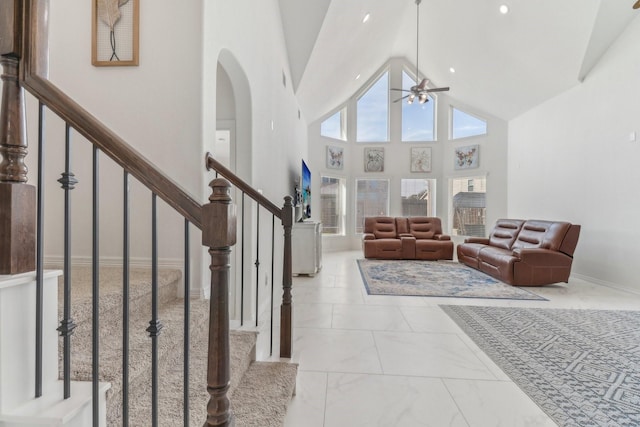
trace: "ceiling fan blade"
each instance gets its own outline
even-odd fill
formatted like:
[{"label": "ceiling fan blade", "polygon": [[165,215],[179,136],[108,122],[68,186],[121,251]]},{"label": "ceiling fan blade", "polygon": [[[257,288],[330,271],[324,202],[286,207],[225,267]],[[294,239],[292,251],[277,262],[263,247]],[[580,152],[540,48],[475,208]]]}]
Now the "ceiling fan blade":
[{"label": "ceiling fan blade", "polygon": [[427,93],[436,92],[448,91],[451,89],[448,87],[441,87],[443,88],[439,88],[427,89],[426,91]]},{"label": "ceiling fan blade", "polygon": [[392,88],[389,90],[395,91],[399,91],[410,92],[410,90],[400,89],[396,88]]},{"label": "ceiling fan blade", "polygon": [[417,87],[419,90],[423,90],[427,89],[427,85],[429,82],[429,80],[425,78],[426,79],[422,79],[422,80]]},{"label": "ceiling fan blade", "polygon": [[640,7],[640,0],[639,0],[633,5],[633,9],[639,9]]},{"label": "ceiling fan blade", "polygon": [[411,94],[407,95],[398,99],[397,99],[392,102],[396,103],[400,101],[405,99],[410,96],[410,95]]}]

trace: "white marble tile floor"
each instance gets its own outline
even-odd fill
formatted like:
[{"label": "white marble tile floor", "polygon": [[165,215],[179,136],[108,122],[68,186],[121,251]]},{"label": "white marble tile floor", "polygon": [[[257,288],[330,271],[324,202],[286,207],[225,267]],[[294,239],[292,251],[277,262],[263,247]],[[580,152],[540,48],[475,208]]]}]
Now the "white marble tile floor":
[{"label": "white marble tile floor", "polygon": [[299,363],[297,390],[288,410],[285,427],[440,426],[492,427],[497,426],[554,426],[554,422],[490,360],[437,305],[452,304],[563,308],[638,309],[640,305],[640,293],[625,292],[574,278],[567,284],[559,284],[530,290],[550,301],[527,301],[451,298],[369,296],[363,286],[355,260],[362,257],[361,251],[324,253],[323,268],[315,277],[293,277],[294,325],[293,361]]}]

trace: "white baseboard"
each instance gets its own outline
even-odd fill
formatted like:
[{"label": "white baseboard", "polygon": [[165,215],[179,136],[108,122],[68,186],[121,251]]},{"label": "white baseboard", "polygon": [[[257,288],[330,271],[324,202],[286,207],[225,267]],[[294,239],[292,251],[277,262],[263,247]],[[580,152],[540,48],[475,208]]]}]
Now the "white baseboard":
[{"label": "white baseboard", "polygon": [[573,273],[571,276],[582,280],[613,289],[626,292],[635,294],[640,295],[640,288],[636,288],[631,286],[607,281],[595,278],[585,275],[577,273]]}]

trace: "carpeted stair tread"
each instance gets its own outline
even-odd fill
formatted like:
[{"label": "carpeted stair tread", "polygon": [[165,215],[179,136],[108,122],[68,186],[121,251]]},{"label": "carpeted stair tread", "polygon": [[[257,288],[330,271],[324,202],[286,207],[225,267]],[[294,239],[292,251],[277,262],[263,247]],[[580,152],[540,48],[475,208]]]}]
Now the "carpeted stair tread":
[{"label": "carpeted stair tread", "polygon": [[[99,312],[101,318],[111,317],[113,321],[121,321],[122,314],[123,272],[122,267],[99,267],[99,289],[100,303]],[[93,310],[92,303],[93,292],[92,285],[92,267],[73,267],[71,274],[71,319],[78,325],[83,322],[91,322]],[[129,303],[131,311],[150,311],[151,304],[148,296],[151,292],[151,272],[149,268],[136,267],[130,269],[129,278]],[[174,269],[159,269],[158,275],[159,303],[164,304],[176,298],[178,284],[181,280],[182,275],[180,270]],[[59,318],[62,318],[64,298],[64,279],[61,275],[59,279],[58,293]]]},{"label": "carpeted stair tread", "polygon": [[243,377],[239,386],[234,391],[231,396],[237,427],[282,427],[288,404],[292,397],[295,390],[296,378],[298,365],[284,362],[253,362]]},{"label": "carpeted stair tread", "polygon": [[257,339],[257,333],[249,331],[230,331],[230,344],[231,350],[230,354],[231,374],[231,379],[229,391],[229,396],[237,388],[244,374],[255,359],[255,347]]},{"label": "carpeted stair tread", "polygon": [[[228,392],[236,417],[236,426],[281,426],[295,385],[297,364],[254,362],[257,333],[249,331],[230,331],[231,382]],[[178,286],[181,282],[181,272],[177,270],[160,270],[159,275],[159,321],[163,326],[158,339],[159,367],[159,424],[163,426],[183,425],[183,398],[184,374],[183,370],[184,300],[176,298]],[[129,389],[129,426],[145,427],[151,425],[151,338],[146,330],[151,319],[151,278],[149,269],[136,268],[131,270],[130,290]],[[111,383],[111,388],[107,393],[107,426],[121,426],[122,420],[122,268],[105,267],[100,269],[100,348],[99,352],[100,380]],[[206,418],[206,407],[210,397],[207,391],[207,367],[209,300],[191,300],[190,333],[190,373],[189,400],[190,426],[201,426]],[[77,326],[72,336],[72,380],[90,381],[92,377],[91,339],[92,335],[92,310],[91,267],[74,269],[72,275],[72,319]],[[62,280],[59,286],[59,311],[62,315]],[[60,367],[62,367],[62,345],[59,346]]]},{"label": "carpeted stair tread", "polygon": [[[208,322],[204,322],[203,326],[192,330],[190,346],[189,401],[189,426],[202,426],[206,418],[206,408],[210,397],[206,389],[207,385],[208,341]],[[183,363],[183,346],[174,350],[161,368],[161,376],[159,382],[158,408],[160,424],[168,426],[183,425],[184,415],[183,410],[184,406],[183,387],[184,382]],[[229,396],[243,375],[249,364],[246,358],[253,359],[256,334],[252,332],[230,331],[231,380],[231,386],[228,392]],[[149,425],[149,419],[151,412],[150,379],[143,379],[143,385],[131,399],[129,426],[134,427],[144,427]]]},{"label": "carpeted stair tread", "polygon": [[[121,417],[122,367],[122,330],[118,328],[110,333],[100,335],[105,337],[100,339],[100,380],[110,382],[112,386],[107,395],[107,421],[117,420]],[[149,325],[150,313],[144,313],[134,312],[132,316],[130,325],[129,386],[130,394],[134,394],[151,375],[151,339],[146,329]],[[158,354],[159,364],[176,353],[176,347],[182,348],[183,343],[183,315],[184,307],[183,300],[176,300],[159,308],[158,318],[163,326],[158,339]],[[92,365],[91,354],[91,329],[78,327],[72,339],[73,346],[72,367],[72,380],[91,380]],[[209,301],[199,300],[191,300],[191,318],[190,329],[195,330],[201,328],[208,318]],[[101,323],[101,328],[109,329],[108,319],[103,319]]]},{"label": "carpeted stair tread", "polygon": [[[261,426],[259,427],[282,426],[287,406],[291,398],[295,384],[297,365],[288,363],[274,362],[246,362],[246,355],[253,355],[256,336],[254,332],[231,331],[230,336],[231,360],[231,386],[228,392],[236,419],[236,427]],[[206,419],[206,408],[210,397],[206,389],[208,327],[195,331],[191,341],[190,364],[189,425],[193,427],[200,427]],[[160,382],[159,401],[158,406],[160,425],[166,426],[183,425],[184,421],[182,351],[177,349],[168,362],[169,369],[164,370]],[[131,402],[129,426],[140,427],[148,426],[151,409],[151,400],[148,390],[143,389]]]}]

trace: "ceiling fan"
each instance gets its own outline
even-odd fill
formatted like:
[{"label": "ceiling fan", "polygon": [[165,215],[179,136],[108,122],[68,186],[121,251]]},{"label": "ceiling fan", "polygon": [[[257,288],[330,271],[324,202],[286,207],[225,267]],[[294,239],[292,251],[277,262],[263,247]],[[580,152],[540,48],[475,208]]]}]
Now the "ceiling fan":
[{"label": "ceiling fan", "polygon": [[[406,99],[408,104],[412,104],[417,97],[420,104],[422,104],[429,101],[428,93],[448,91],[450,87],[432,88],[428,88],[427,85],[429,81],[427,78],[421,80],[419,84],[412,86],[409,90],[405,89],[392,88],[391,90],[394,91],[409,92],[406,95],[393,101],[396,102]],[[416,28],[417,26],[416,47],[416,79],[418,78],[419,72],[418,62],[419,54],[419,7],[422,0],[415,0],[417,7],[417,21]],[[638,0],[639,4],[640,0]]]},{"label": "ceiling fan", "polygon": [[638,1],[637,0],[633,6],[633,9],[640,9],[640,0],[639,0]]}]

